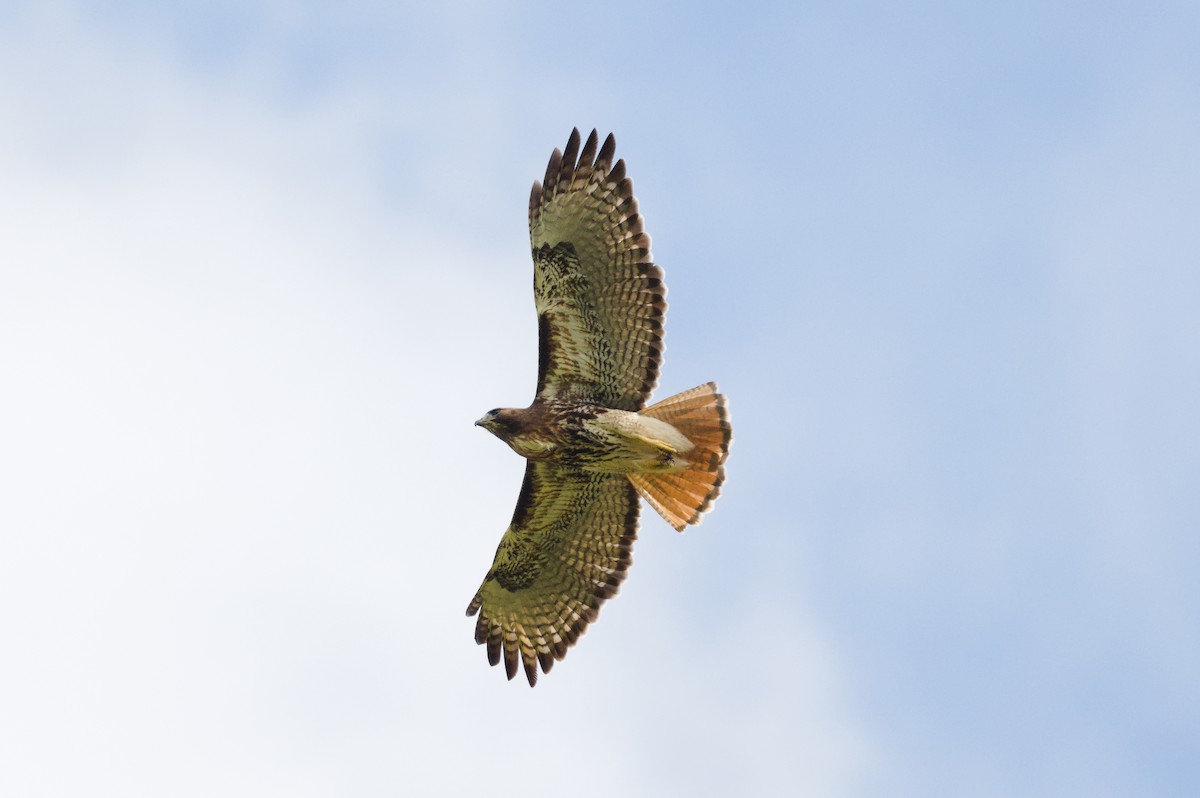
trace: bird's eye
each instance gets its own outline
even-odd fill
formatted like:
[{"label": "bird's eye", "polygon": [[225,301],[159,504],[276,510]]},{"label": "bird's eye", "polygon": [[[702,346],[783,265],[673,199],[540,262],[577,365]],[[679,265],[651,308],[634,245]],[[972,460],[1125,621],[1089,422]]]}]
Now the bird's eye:
[{"label": "bird's eye", "polygon": [[487,414],[489,416],[493,416],[491,417],[498,416],[500,413],[500,408],[490,410]]}]

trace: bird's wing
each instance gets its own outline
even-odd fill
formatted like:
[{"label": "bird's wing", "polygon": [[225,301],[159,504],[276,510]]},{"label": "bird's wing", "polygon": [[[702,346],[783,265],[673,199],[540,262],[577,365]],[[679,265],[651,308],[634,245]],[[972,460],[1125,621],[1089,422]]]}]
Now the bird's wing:
[{"label": "bird's wing", "polygon": [[650,237],[645,233],[623,160],[612,163],[616,142],[610,133],[597,153],[597,133],[593,130],[580,152],[578,130],[573,130],[564,153],[554,150],[543,183],[534,182],[529,211],[536,307],[539,318],[539,351],[538,397],[547,398],[564,395],[618,409],[639,410],[657,382],[663,347],[663,325],[666,307],[662,270],[652,262]]},{"label": "bird's wing", "polygon": [[486,644],[490,663],[495,666],[503,656],[509,680],[516,675],[519,657],[531,687],[536,683],[539,663],[543,672],[549,672],[555,660],[562,659],[590,622],[596,619],[601,604],[617,592],[631,562],[639,509],[637,493],[626,476],[596,474],[530,460],[512,523],[501,540],[493,564],[467,610],[467,615],[479,614],[475,635],[477,643]]}]

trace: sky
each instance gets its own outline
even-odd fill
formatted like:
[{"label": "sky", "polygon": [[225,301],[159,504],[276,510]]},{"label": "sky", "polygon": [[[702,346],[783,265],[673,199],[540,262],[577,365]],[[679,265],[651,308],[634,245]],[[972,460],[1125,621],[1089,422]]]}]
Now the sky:
[{"label": "sky", "polygon": [[[0,794],[16,796],[777,795],[832,796],[1187,796],[1200,778],[1200,235],[1200,12],[1192,2],[617,4],[130,2],[0,4]],[[530,184],[574,127],[615,132],[669,287],[666,361],[657,397],[715,379],[729,397],[736,434],[724,493],[702,525],[679,535],[645,508],[631,575],[577,647],[534,690],[489,666],[464,613],[512,513],[524,464],[472,422],[490,407],[528,404],[537,366],[525,208]]]}]

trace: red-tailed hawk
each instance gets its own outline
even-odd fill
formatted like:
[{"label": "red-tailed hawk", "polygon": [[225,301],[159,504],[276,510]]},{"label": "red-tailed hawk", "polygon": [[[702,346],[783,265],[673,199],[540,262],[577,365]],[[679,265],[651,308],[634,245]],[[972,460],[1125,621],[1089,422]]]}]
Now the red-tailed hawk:
[{"label": "red-tailed hawk", "polygon": [[594,129],[580,151],[580,131],[573,130],[564,152],[553,151],[543,183],[533,183],[529,211],[539,343],[537,394],[528,409],[493,409],[477,422],[529,461],[514,516],[498,547],[494,561],[466,613],[479,615],[475,635],[494,666],[503,658],[510,681],[521,659],[530,686],[568,651],[626,576],[637,527],[640,494],[678,531],[698,522],[719,492],[732,433],[724,398],[711,382],[644,407],[657,381],[662,356],[666,290],[661,269],[654,264],[623,159],[612,163],[616,141],[610,134],[597,152],[598,135]]}]

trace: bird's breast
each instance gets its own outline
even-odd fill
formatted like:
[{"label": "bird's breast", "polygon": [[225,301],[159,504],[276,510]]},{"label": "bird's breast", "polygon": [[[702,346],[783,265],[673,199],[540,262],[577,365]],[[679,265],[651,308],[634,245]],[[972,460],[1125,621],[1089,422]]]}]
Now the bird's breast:
[{"label": "bird's breast", "polygon": [[534,460],[546,459],[552,457],[558,447],[554,440],[546,436],[533,433],[523,433],[511,437],[508,442],[512,449],[522,456]]}]

